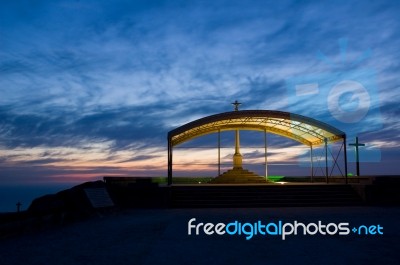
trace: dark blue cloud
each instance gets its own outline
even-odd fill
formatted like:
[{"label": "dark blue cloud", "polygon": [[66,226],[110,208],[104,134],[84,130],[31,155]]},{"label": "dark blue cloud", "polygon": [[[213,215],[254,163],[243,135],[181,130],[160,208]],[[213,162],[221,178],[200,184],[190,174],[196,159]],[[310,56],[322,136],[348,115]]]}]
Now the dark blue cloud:
[{"label": "dark blue cloud", "polygon": [[[49,155],[42,151],[28,164],[43,165],[60,161],[52,156],[57,148],[66,152],[64,148],[90,148],[90,143],[105,144],[95,152],[105,152],[105,157],[118,163],[152,160],[159,157],[159,153],[141,153],[150,148],[165,150],[166,135],[169,130],[200,117],[231,110],[230,102],[237,99],[243,102],[243,109],[276,109],[295,112],[331,122],[331,117],[324,114],[321,104],[326,98],[316,97],[312,104],[305,102],[290,102],[291,95],[286,81],[292,77],[339,71],[346,72],[363,68],[374,69],[381,103],[372,107],[380,109],[382,127],[363,134],[364,140],[370,142],[383,141],[383,159],[386,151],[392,156],[399,157],[389,146],[399,145],[398,104],[400,97],[396,84],[399,73],[400,24],[398,17],[400,7],[397,1],[362,2],[356,1],[321,2],[317,1],[207,1],[10,1],[0,4],[0,144],[5,163],[11,159],[9,153],[24,150],[26,154],[32,154],[33,150],[51,148]],[[269,144],[282,148],[294,146],[294,141],[272,136]],[[339,39],[347,38],[347,60],[341,61]],[[216,136],[209,136],[189,144],[206,145]],[[242,139],[244,145],[260,144],[250,135]],[[334,65],[321,61],[317,55],[320,50]],[[369,48],[371,55],[360,63],[354,64]],[[232,134],[227,134],[222,145],[229,146],[232,142]],[[100,173],[117,172],[118,168],[108,170],[100,167],[94,170]],[[135,153],[124,159],[115,153],[129,151]],[[348,130],[355,131],[363,129],[359,126]]]}]

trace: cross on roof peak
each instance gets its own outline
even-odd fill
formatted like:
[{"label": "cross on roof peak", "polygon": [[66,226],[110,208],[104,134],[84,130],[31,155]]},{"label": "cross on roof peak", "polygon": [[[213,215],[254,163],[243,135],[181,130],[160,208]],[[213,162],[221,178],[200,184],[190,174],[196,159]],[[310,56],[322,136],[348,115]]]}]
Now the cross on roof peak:
[{"label": "cross on roof peak", "polygon": [[236,101],[230,104],[234,105],[234,109],[235,111],[239,111],[239,106],[243,103],[241,103],[236,100],[234,100]]}]

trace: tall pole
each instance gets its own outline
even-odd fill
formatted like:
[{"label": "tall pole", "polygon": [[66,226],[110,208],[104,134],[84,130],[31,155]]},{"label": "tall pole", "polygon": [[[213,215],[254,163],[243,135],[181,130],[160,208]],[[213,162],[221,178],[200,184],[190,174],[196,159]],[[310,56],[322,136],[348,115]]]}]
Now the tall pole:
[{"label": "tall pole", "polygon": [[326,183],[330,182],[328,180],[328,153],[327,138],[324,138],[325,146],[325,169],[326,179]]},{"label": "tall pole", "polygon": [[356,166],[357,176],[360,176],[360,171],[359,154],[359,146],[365,146],[365,144],[359,143],[358,138],[357,136],[356,138],[356,142],[354,143],[349,144],[349,146],[353,146],[355,147],[356,157]]},{"label": "tall pole", "polygon": [[235,131],[235,154],[240,154],[240,138],[239,131],[237,128]]},{"label": "tall pole", "polygon": [[240,169],[242,169],[242,156],[240,153],[240,144],[239,135],[239,131],[240,130],[236,129],[235,134],[235,153],[233,156],[233,168]]},{"label": "tall pole", "polygon": [[[242,156],[240,153],[240,144],[239,133],[239,129],[236,129],[235,132],[235,153],[233,156],[233,168],[236,169],[242,169]],[[234,109],[235,111],[239,111],[239,105],[241,105],[242,104],[237,101],[237,100],[231,105],[234,105]]]},{"label": "tall pole", "polygon": [[347,160],[347,154],[346,141],[347,143],[346,138],[347,138],[345,134],[343,139],[344,149],[344,158],[345,174],[345,183],[348,184],[348,175]]},{"label": "tall pole", "polygon": [[358,147],[359,147],[358,141],[358,137],[356,137],[356,147],[355,145],[356,153],[356,166],[357,176],[360,176],[360,171],[359,156],[359,151]]},{"label": "tall pole", "polygon": [[267,151],[267,132],[265,128],[264,130],[264,139],[265,155],[265,177],[267,181],[268,179],[268,166]]}]

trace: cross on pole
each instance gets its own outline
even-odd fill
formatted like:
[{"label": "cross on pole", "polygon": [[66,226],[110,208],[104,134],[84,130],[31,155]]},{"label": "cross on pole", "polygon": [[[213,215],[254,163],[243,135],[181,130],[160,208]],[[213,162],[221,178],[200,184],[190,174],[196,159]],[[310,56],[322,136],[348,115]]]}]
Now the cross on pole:
[{"label": "cross on pole", "polygon": [[239,106],[243,103],[241,103],[236,100],[234,100],[236,101],[230,104],[234,105],[234,110],[237,111],[239,110]]},{"label": "cross on pole", "polygon": [[20,207],[21,209],[22,204],[23,203],[19,202],[16,204],[17,208],[17,212],[19,213],[20,211]]},{"label": "cross on pole", "polygon": [[359,146],[365,146],[365,144],[359,143],[358,138],[357,136],[356,138],[356,142],[354,143],[350,143],[349,146],[353,146],[355,147],[356,157],[356,172],[357,176],[360,176],[359,159]]}]

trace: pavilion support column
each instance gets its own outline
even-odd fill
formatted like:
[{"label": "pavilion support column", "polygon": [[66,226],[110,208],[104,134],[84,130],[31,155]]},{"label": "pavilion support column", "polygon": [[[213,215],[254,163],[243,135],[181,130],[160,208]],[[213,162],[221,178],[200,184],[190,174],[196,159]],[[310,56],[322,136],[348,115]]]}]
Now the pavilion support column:
[{"label": "pavilion support column", "polygon": [[221,132],[222,131],[218,130],[218,176],[222,175],[221,174],[221,135],[220,137]]},{"label": "pavilion support column", "polygon": [[327,138],[324,138],[325,148],[325,171],[326,179],[326,183],[329,183],[328,176],[328,147],[327,142],[328,142]]},{"label": "pavilion support column", "polygon": [[268,179],[268,166],[267,151],[267,132],[265,128],[264,133],[264,141],[265,157],[265,177],[267,181]]},{"label": "pavilion support column", "polygon": [[172,185],[172,171],[173,155],[172,146],[172,142],[169,136],[168,139],[168,178],[167,182],[169,186]]},{"label": "pavilion support column", "polygon": [[314,171],[313,160],[313,147],[311,144],[310,149],[310,164],[311,182],[313,182]]}]

